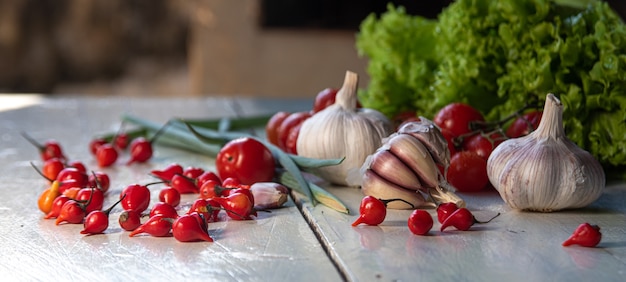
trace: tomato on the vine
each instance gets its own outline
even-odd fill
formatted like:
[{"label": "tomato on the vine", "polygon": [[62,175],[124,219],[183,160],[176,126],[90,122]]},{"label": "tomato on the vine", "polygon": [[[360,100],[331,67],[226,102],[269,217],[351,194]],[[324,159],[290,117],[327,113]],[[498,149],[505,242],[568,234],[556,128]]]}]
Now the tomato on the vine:
[{"label": "tomato on the vine", "polygon": [[291,113],[283,111],[278,111],[280,112],[275,113],[268,121],[265,128],[266,134],[266,139],[271,143],[275,145],[278,145],[278,129],[283,122],[287,117],[291,115]]},{"label": "tomato on the vine", "polygon": [[313,110],[312,108],[313,113],[316,113],[322,110],[335,103],[335,99],[338,91],[338,89],[334,88],[326,88],[321,91],[317,94],[315,99],[314,101]]},{"label": "tomato on the vine", "polygon": [[295,127],[303,122],[311,116],[311,112],[307,111],[297,112],[290,115],[281,123],[277,131],[277,146],[283,150],[286,148],[285,145],[291,130]]},{"label": "tomato on the vine", "polygon": [[527,135],[538,127],[542,117],[542,111],[536,111],[532,111],[525,114],[515,120],[508,128],[506,132],[506,135],[511,138],[515,138]]},{"label": "tomato on the vine", "polygon": [[302,124],[303,123],[300,123],[292,128],[289,132],[283,150],[288,153],[297,155],[297,142]]},{"label": "tomato on the vine", "polygon": [[247,137],[242,137],[230,141],[221,148],[216,158],[216,169],[220,179],[225,179],[231,177],[238,179],[243,184],[252,184],[258,182],[270,181],[274,178],[275,160],[271,152],[264,144],[253,138]]},{"label": "tomato on the vine", "polygon": [[435,116],[433,122],[442,129],[448,129],[455,136],[459,136],[468,133],[472,131],[471,122],[480,122],[485,121],[484,117],[480,111],[467,104],[461,103],[451,103],[442,108]]},{"label": "tomato on the vine", "polygon": [[467,151],[461,151],[451,157],[450,165],[448,169],[446,180],[461,192],[475,192],[483,190],[489,182],[487,171],[487,162],[485,159],[473,152]]},{"label": "tomato on the vine", "polygon": [[462,144],[463,150],[473,152],[487,160],[494,149],[501,143],[506,139],[501,133],[495,132],[488,135],[486,134],[476,134],[464,139]]}]

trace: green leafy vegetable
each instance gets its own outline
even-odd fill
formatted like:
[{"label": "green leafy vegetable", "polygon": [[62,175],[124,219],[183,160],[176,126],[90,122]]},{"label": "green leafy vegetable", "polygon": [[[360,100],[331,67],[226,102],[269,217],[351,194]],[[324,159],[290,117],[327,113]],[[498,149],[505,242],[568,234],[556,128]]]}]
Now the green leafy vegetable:
[{"label": "green leafy vegetable", "polygon": [[357,50],[369,59],[368,71],[371,78],[370,84],[359,92],[362,104],[391,116],[406,110],[408,105],[420,115],[432,117],[440,108],[452,102],[465,102],[479,109],[488,119],[498,120],[530,104],[543,105],[547,93],[555,93],[564,104],[564,126],[569,138],[601,161],[606,168],[626,167],[626,120],[626,26],[606,2],[585,0],[552,1],[546,0],[457,0],[441,12],[436,21],[406,14],[402,7],[388,6],[388,11],[378,18],[373,14],[363,21],[357,39]]}]

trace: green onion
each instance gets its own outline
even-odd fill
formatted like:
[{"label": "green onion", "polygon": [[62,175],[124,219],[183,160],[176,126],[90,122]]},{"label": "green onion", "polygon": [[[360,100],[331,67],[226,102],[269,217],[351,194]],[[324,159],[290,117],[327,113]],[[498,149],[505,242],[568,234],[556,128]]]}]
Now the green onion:
[{"label": "green onion", "polygon": [[[324,205],[330,208],[342,213],[349,214],[349,210],[343,202],[339,199],[321,187],[316,184],[312,182],[307,181],[308,186],[310,188],[315,199]],[[297,180],[287,171],[283,171],[285,172],[280,172],[278,178],[279,182],[288,187],[301,193],[303,193],[302,188],[299,184]]]},{"label": "green onion", "polygon": [[[235,128],[244,129],[246,124],[257,124],[264,118],[258,117],[256,118],[228,119],[206,120],[195,120],[173,119],[169,121],[170,125],[157,140],[158,144],[204,154],[215,157],[223,145],[229,141],[237,138],[246,137],[254,138],[265,145],[271,152],[285,171],[279,174],[279,183],[285,181],[290,184],[283,184],[307,196],[313,205],[320,203],[340,212],[348,213],[347,207],[337,198],[321,187],[306,180],[302,175],[302,171],[325,166],[340,164],[344,159],[315,159],[289,154],[263,139],[251,135],[247,133],[227,130]],[[162,128],[162,124],[156,123],[130,115],[124,115],[121,120],[139,126],[141,130],[146,130],[145,134],[153,133]]]}]

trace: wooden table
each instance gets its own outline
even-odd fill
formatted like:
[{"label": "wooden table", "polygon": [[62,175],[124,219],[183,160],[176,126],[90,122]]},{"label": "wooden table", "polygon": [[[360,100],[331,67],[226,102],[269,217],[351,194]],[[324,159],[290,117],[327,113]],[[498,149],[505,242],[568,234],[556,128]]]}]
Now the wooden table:
[{"label": "wooden table", "polygon": [[[313,206],[303,197],[296,195],[288,201],[285,208],[266,213],[251,221],[233,221],[224,216],[221,221],[209,226],[215,243],[181,243],[172,238],[131,237],[116,223],[122,208],[118,207],[112,211],[110,227],[104,235],[85,236],[80,234],[83,225],[68,224],[56,226],[53,220],[44,220],[35,202],[47,183],[32,169],[30,162],[41,165],[36,149],[19,134],[23,130],[39,140],[51,138],[60,141],[69,157],[82,161],[91,169],[107,172],[113,181],[104,206],[114,202],[120,190],[127,185],[155,181],[147,172],[174,162],[214,170],[213,158],[157,145],[154,157],[149,163],[129,166],[120,165],[100,170],[88,150],[88,143],[95,135],[118,130],[121,114],[130,114],[157,122],[164,122],[172,117],[205,118],[235,116],[235,105],[246,115],[268,114],[281,110],[295,111],[309,109],[312,101],[217,98],[137,98],[49,97],[34,95],[0,95],[0,278],[12,280],[40,280],[143,281],[179,279],[213,281],[549,281],[623,281],[626,276],[626,184],[610,182],[601,198],[589,207],[581,210],[552,213],[529,213],[510,210],[495,191],[460,195],[479,219],[489,218],[500,211],[501,215],[489,224],[472,226],[471,231],[440,231],[438,222],[428,236],[414,236],[407,230],[406,221],[410,211],[390,210],[385,222],[379,226],[349,226],[358,214],[361,192],[354,188],[326,187],[349,206],[351,215],[340,213],[321,205]],[[561,243],[583,222],[597,224],[602,228],[603,239],[598,248],[562,247]],[[183,205],[191,203],[197,196],[185,195]],[[157,201],[155,191],[152,203]]]}]

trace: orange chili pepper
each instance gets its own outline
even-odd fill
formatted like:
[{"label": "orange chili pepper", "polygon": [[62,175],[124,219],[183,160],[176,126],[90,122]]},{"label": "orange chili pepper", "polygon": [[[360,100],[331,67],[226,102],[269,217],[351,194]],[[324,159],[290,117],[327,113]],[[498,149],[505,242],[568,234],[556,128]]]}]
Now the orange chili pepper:
[{"label": "orange chili pepper", "polygon": [[55,180],[56,181],[53,181],[51,185],[40,194],[38,201],[38,206],[41,211],[45,214],[49,213],[52,208],[52,206],[54,199],[60,195],[59,188],[59,182]]}]

